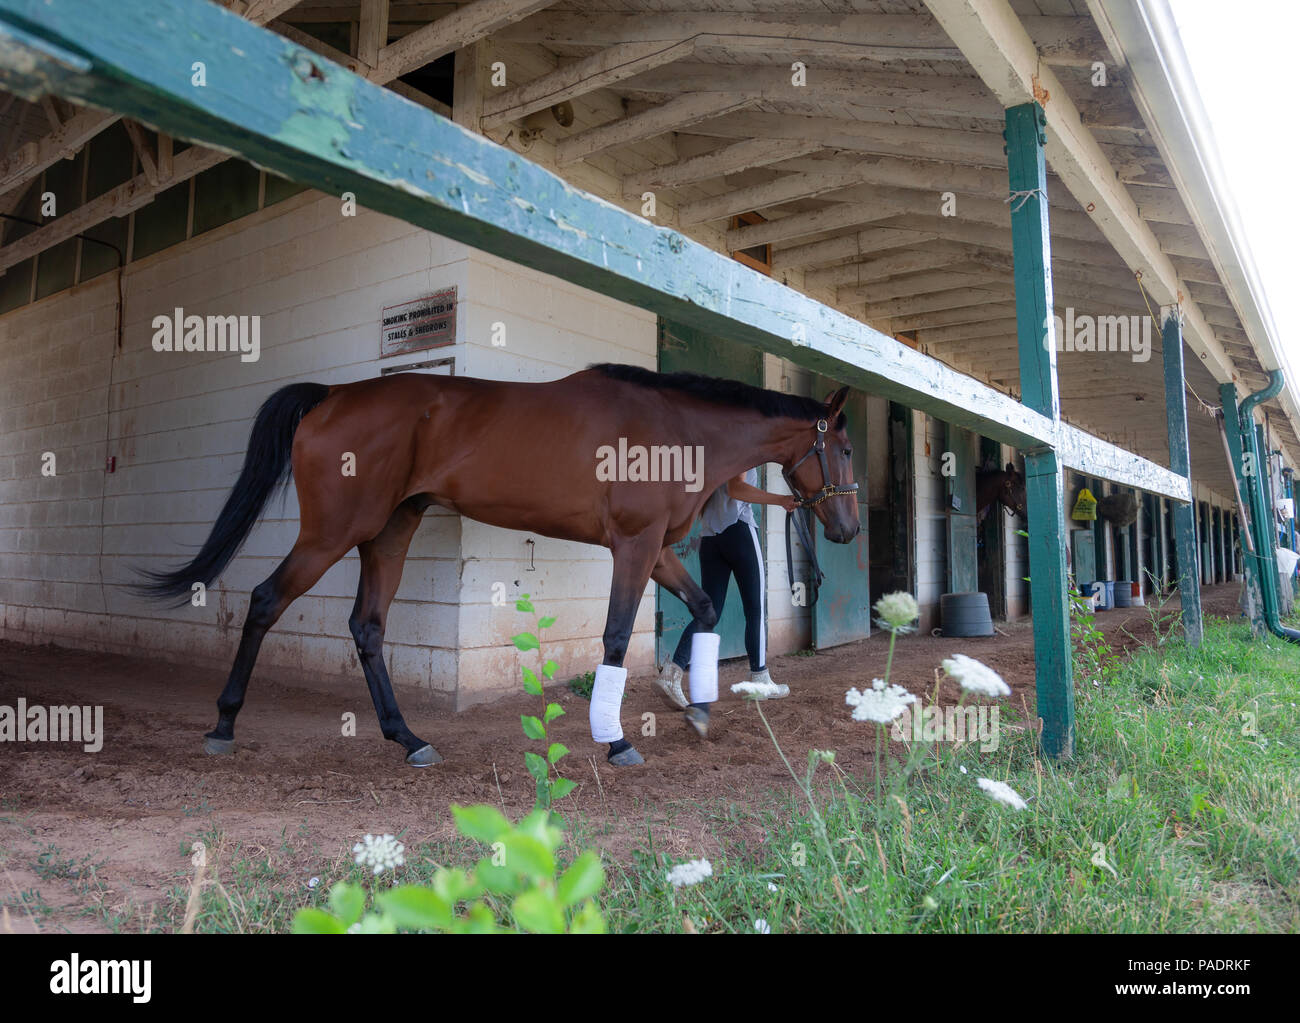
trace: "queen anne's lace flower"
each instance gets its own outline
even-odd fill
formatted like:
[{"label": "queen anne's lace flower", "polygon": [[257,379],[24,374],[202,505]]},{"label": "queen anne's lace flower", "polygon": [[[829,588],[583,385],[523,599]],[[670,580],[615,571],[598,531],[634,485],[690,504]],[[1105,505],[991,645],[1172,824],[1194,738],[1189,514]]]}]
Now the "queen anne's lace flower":
[{"label": "queen anne's lace flower", "polygon": [[749,681],[735,684],[731,686],[731,691],[745,698],[757,700],[770,698],[778,694],[779,688],[777,684],[769,682],[757,682]]},{"label": "queen anne's lace flower", "polygon": [[667,881],[675,887],[687,886],[697,884],[713,874],[711,863],[706,859],[691,861],[674,866],[667,875]]},{"label": "queen anne's lace flower", "polygon": [[919,615],[918,603],[910,593],[900,591],[882,596],[874,606],[882,627],[894,632],[908,631]]},{"label": "queen anne's lace flower", "polygon": [[883,679],[873,679],[872,688],[860,692],[855,688],[849,690],[846,695],[846,703],[853,708],[852,718],[857,721],[869,721],[881,724],[889,723],[902,714],[908,705],[917,701],[915,696],[896,684],[886,685]]},{"label": "queen anne's lace flower", "polygon": [[1002,697],[1011,695],[1011,689],[998,673],[980,662],[965,655],[958,654],[941,662],[945,672],[956,680],[964,690],[993,697]]},{"label": "queen anne's lace flower", "polygon": [[980,788],[991,798],[1016,810],[1026,809],[1027,802],[1006,783],[981,777],[976,780]]},{"label": "queen anne's lace flower", "polygon": [[354,845],[353,850],[356,864],[371,868],[376,876],[387,870],[393,870],[404,864],[404,846],[389,834],[378,837],[367,833],[362,841]]}]

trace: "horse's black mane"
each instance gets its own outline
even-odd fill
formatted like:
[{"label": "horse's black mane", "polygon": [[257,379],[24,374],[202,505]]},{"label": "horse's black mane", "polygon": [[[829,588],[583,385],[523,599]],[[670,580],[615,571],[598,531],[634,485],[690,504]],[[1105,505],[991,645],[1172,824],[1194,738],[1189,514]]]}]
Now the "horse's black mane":
[{"label": "horse's black mane", "polygon": [[[825,414],[825,404],[815,399],[768,390],[733,380],[685,372],[662,373],[626,364],[600,363],[587,367],[613,379],[659,390],[674,390],[704,400],[735,407],[754,410],[764,416],[816,420]],[[843,429],[846,417],[841,413],[834,428]]]}]

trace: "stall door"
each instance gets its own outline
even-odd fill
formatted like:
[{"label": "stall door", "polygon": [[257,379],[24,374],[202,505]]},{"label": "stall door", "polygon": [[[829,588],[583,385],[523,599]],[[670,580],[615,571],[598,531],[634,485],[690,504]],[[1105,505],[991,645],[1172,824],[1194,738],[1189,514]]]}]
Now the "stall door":
[{"label": "stall door", "polygon": [[[704,334],[691,328],[660,320],[658,359],[660,372],[692,372],[732,379],[757,386],[762,385],[762,353],[754,347]],[[671,593],[656,586],[656,651],[658,663],[663,664],[671,658],[682,633],[692,619],[684,603]],[[744,636],[745,619],[737,585],[732,578],[721,619],[715,629],[720,634],[720,658],[745,656]],[[688,536],[673,547],[692,578],[700,582],[699,552],[700,526],[697,520]],[[762,506],[754,506],[755,520],[759,527],[760,548],[764,537]],[[764,473],[760,469],[759,487],[765,486]]]},{"label": "stall door", "polygon": [[[854,480],[860,485],[857,493],[860,533],[850,544],[831,543],[825,539],[820,523],[814,520],[815,546],[821,568],[825,575],[813,616],[813,646],[818,649],[824,649],[870,636],[871,622],[867,490],[868,396],[861,391],[851,391],[844,409],[851,444]],[[834,381],[819,377],[813,396],[823,398],[841,386]]]},{"label": "stall door", "polygon": [[948,505],[948,592],[974,592],[978,590],[978,549],[975,469],[977,462],[977,436],[970,431],[946,423],[946,434],[943,472],[944,470]]}]

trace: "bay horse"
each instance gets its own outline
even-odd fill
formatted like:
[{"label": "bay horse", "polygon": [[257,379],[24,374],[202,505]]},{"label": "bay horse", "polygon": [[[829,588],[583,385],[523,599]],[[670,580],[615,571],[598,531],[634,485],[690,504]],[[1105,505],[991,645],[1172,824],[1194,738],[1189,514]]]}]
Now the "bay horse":
[{"label": "bay horse", "polygon": [[981,470],[976,473],[976,505],[978,517],[982,521],[989,507],[998,502],[1009,512],[1022,518],[1026,517],[1026,483],[1024,475],[1017,471],[1013,463],[1007,463],[1005,470]]},{"label": "bay horse", "polygon": [[[273,493],[294,479],[300,508],[300,532],[292,549],[271,575],[253,590],[234,663],[218,702],[218,725],[204,737],[208,753],[231,752],[235,724],[263,638],[289,605],[355,546],[361,557],[360,583],[349,623],[383,736],[404,746],[407,764],[421,768],[442,761],[433,746],[411,732],[398,709],[382,650],[387,612],[398,588],[409,544],[425,510],[434,504],[490,525],[608,547],[614,556],[611,591],[590,716],[594,742],[610,744],[606,759],[619,767],[644,761],[623,735],[619,715],[626,675],[623,661],[644,589],[652,578],[684,602],[704,634],[718,621],[710,601],[673,552],[716,487],[757,464],[780,463],[801,506],[813,508],[831,542],[849,543],[860,530],[844,408],[847,386],[821,402],[691,373],[662,374],[632,366],[601,363],[553,382],[522,383],[405,373],[334,386],[295,382],[268,397],[256,415],[243,468],[205,543],[188,565],[146,574],[138,590],[156,599],[184,600],[198,581],[210,586],[237,554]],[[609,449],[621,452],[697,452],[698,473],[676,480],[633,461],[610,473]],[[705,716],[716,695],[716,670],[711,691],[691,698]]]}]

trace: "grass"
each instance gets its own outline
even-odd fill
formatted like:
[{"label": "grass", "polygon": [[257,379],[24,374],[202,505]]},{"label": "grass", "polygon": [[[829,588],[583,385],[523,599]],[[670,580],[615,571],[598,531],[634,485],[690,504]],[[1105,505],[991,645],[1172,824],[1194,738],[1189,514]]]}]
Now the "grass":
[{"label": "grass", "polygon": [[582,698],[591,701],[595,676],[595,671],[589,671],[569,679],[567,684],[570,691]]},{"label": "grass", "polygon": [[[873,776],[850,777],[835,764],[818,764],[805,796],[790,785],[758,801],[715,800],[706,805],[646,802],[646,832],[639,848],[620,861],[607,857],[603,908],[612,932],[754,931],[758,920],[774,932],[1187,932],[1300,931],[1300,697],[1295,648],[1275,639],[1251,640],[1246,624],[1207,620],[1204,645],[1195,652],[1173,642],[1114,661],[1077,681],[1078,756],[1062,766],[1038,758],[1033,733],[1013,724],[1014,708],[1002,706],[1002,742],[996,753],[980,753],[975,745],[914,751],[910,763],[890,762],[878,801]],[[109,898],[90,861],[75,862],[53,845],[39,846],[28,866],[46,883],[70,885],[111,931],[180,931],[190,909],[195,932],[285,932],[299,907],[323,904],[334,881],[386,885],[367,875],[345,850],[323,851],[305,825],[286,825],[278,847],[243,845],[208,823],[181,844],[184,857],[200,839],[209,856],[198,898],[189,905],[195,869],[178,870],[163,899],[146,908]],[[440,866],[468,866],[485,852],[477,843],[459,837],[409,845],[401,882],[426,882]],[[674,889],[665,880],[669,867],[693,856],[678,854],[684,833],[673,818],[687,808],[695,835],[704,816],[710,845],[693,853],[711,859],[714,876],[694,887]],[[569,820],[565,862],[611,833],[610,819]],[[979,775],[1005,781],[1030,803],[1019,812],[991,801],[974,783]],[[54,912],[34,888],[3,899],[9,910],[45,921]]]},{"label": "grass", "polygon": [[[1300,700],[1295,649],[1277,640],[1251,640],[1246,625],[1209,621],[1202,649],[1147,649],[1118,662],[1078,692],[1078,756],[1063,766],[1038,759],[1031,732],[1012,732],[995,755],[968,746],[889,771],[889,795],[876,803],[863,780],[828,776],[814,792],[827,840],[802,795],[754,817],[771,828],[760,850],[737,842],[713,860],[714,877],[698,886],[674,891],[664,880],[669,862],[648,850],[610,880],[606,909],[612,931],[753,931],[759,919],[774,931],[1083,932],[1295,931],[1300,928]],[[992,801],[973,784],[977,775],[1006,781],[1030,803],[1019,813]]]},{"label": "grass", "polygon": [[[297,844],[286,833],[278,857],[261,848],[254,855],[247,847],[230,842],[219,831],[201,835],[209,854],[193,928],[196,933],[282,933],[290,931],[294,914],[305,905],[326,908],[329,888],[340,880],[358,884],[373,892],[389,887],[389,877],[375,878],[370,871],[356,865],[350,852],[340,852],[325,858],[317,848],[314,858],[319,873],[287,879],[281,864],[284,860],[303,860],[300,844],[305,837],[300,830]],[[420,843],[406,848],[406,861],[397,884],[428,884],[441,866],[469,866],[486,853],[483,845],[458,836],[444,841]],[[168,929],[181,930],[192,884],[179,878],[177,884],[168,891],[164,916],[169,922]],[[579,852],[576,845],[561,852],[560,860],[567,865]],[[508,912],[508,905],[488,901],[500,917]],[[395,837],[406,840],[401,832]]]},{"label": "grass", "polygon": [[[881,801],[874,800],[874,781],[820,765],[810,788],[824,832],[799,792],[748,805],[723,800],[707,807],[710,835],[724,851],[711,854],[714,876],[693,888],[673,889],[665,880],[668,867],[686,858],[658,851],[654,826],[628,862],[606,861],[605,912],[612,932],[750,931],[762,920],[772,931],[1081,932],[1295,931],[1300,928],[1300,717],[1294,649],[1274,640],[1251,640],[1245,625],[1210,620],[1200,651],[1169,645],[1117,661],[1078,692],[1078,756],[1065,766],[1038,759],[1032,732],[1006,726],[1011,708],[1003,707],[1003,741],[997,753],[981,754],[974,745],[914,756],[910,765],[890,764]],[[374,883],[343,853],[324,863],[314,889],[302,878],[290,883],[265,849],[255,856],[206,834],[222,884],[204,887],[196,931],[283,931],[301,905],[320,905],[334,880]],[[473,842],[455,839],[409,848],[402,881],[425,881],[441,865],[471,864],[483,851]],[[974,785],[977,775],[1005,781],[1030,802],[1019,813],[992,801]],[[571,821],[568,854],[594,842],[609,822]],[[178,921],[189,886],[178,883],[165,916]],[[672,807],[660,805],[653,815],[671,829]]]}]

